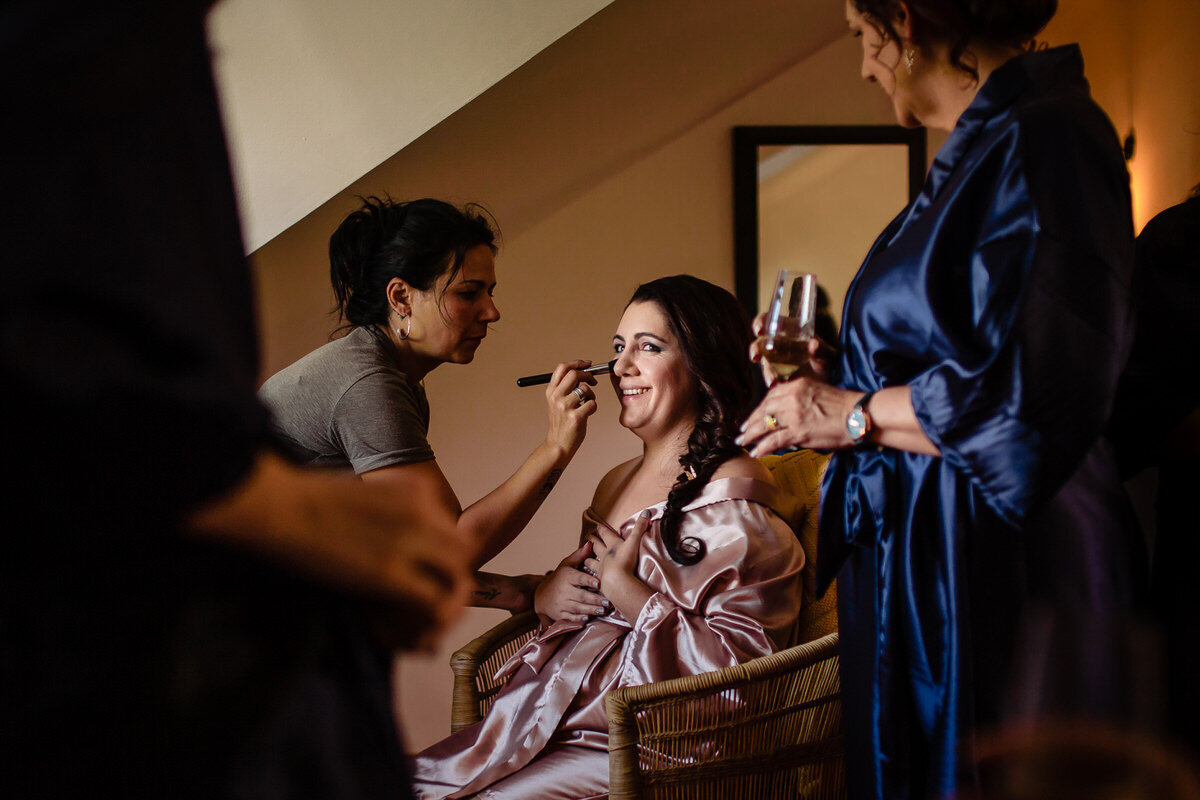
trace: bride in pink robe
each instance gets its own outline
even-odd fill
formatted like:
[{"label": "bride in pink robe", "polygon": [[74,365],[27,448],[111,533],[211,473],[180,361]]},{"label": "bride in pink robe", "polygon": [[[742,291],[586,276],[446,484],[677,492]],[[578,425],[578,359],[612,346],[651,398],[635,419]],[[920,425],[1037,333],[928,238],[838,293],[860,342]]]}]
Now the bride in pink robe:
[{"label": "bride in pink robe", "polygon": [[735,299],[725,290],[690,276],[674,276],[640,286],[625,311],[613,342],[616,360],[611,381],[621,404],[620,423],[643,439],[643,455],[613,469],[601,481],[583,519],[583,533],[592,550],[581,566],[600,580],[595,616],[544,619],[538,634],[500,669],[509,679],[486,718],[417,754],[413,766],[415,794],[420,798],[604,798],[608,791],[608,724],[603,700],[610,689],[700,673],[740,663],[785,647],[800,607],[800,575],[806,556],[785,520],[793,517],[790,498],[777,489],[765,468],[733,444],[741,419],[754,406],[759,378],[746,360],[750,326]]}]

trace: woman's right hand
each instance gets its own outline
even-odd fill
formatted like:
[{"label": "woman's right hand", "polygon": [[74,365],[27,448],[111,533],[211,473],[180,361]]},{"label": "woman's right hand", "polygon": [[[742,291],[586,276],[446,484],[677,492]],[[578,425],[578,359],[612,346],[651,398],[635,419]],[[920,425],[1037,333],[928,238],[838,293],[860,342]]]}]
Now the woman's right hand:
[{"label": "woman's right hand", "polygon": [[548,408],[549,424],[547,442],[563,451],[568,457],[572,456],[582,442],[586,433],[587,418],[595,412],[597,408],[594,389],[597,378],[581,370],[591,365],[589,361],[577,360],[558,364],[545,391]]},{"label": "woman's right hand", "polygon": [[590,540],[564,559],[550,575],[540,583],[534,593],[533,605],[536,612],[547,624],[565,619],[584,622],[591,616],[605,613],[611,603],[598,592],[600,583],[597,578],[581,570],[582,563],[591,555],[592,545]]},{"label": "woman's right hand", "polygon": [[329,471],[297,468],[274,454],[260,453],[247,479],[225,496],[192,514],[188,528],[201,535],[251,549],[321,582],[347,589],[371,599],[377,621],[384,620],[386,645],[409,649],[430,650],[440,634],[460,615],[472,582],[468,566],[477,546],[443,511],[419,500],[420,493],[396,492],[393,487],[350,478]]}]

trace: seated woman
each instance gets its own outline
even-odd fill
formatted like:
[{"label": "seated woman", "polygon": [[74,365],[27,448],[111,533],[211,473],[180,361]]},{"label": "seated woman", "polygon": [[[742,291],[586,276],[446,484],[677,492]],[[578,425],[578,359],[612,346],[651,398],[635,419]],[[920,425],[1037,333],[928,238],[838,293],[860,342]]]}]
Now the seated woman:
[{"label": "seated woman", "polygon": [[783,520],[791,517],[790,500],[774,484],[766,469],[733,443],[740,422],[755,403],[761,384],[745,355],[750,339],[749,325],[737,301],[727,291],[691,276],[674,276],[640,286],[626,308],[613,341],[616,360],[611,380],[621,406],[619,422],[643,440],[643,455],[613,469],[600,482],[582,525],[593,552],[582,565],[599,577],[601,593],[612,603],[608,613],[585,619],[562,619],[547,625],[501,669],[511,677],[486,718],[418,754],[414,766],[415,795],[422,798],[588,798],[608,795],[608,724],[603,700],[610,689],[695,674],[740,663],[781,649],[798,613],[804,552]]}]

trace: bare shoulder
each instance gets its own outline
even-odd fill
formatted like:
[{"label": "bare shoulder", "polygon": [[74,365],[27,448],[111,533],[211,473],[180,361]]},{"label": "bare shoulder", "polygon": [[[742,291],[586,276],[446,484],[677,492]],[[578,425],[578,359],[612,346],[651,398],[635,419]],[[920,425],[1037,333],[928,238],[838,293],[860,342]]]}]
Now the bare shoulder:
[{"label": "bare shoulder", "polygon": [[736,477],[744,477],[753,478],[774,485],[775,481],[769,470],[764,466],[760,460],[753,458],[746,454],[742,454],[728,460],[719,466],[713,475],[712,479],[718,479]]},{"label": "bare shoulder", "polygon": [[642,460],[641,455],[617,465],[602,477],[597,486],[592,501],[592,507],[597,509],[608,508],[614,499],[626,485],[630,477]]}]

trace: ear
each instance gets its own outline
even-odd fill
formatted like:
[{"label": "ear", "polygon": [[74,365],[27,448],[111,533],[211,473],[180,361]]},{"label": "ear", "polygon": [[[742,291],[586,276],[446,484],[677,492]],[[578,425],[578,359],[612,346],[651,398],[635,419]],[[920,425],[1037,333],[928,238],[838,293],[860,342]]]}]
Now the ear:
[{"label": "ear", "polygon": [[892,26],[903,42],[912,42],[914,39],[914,33],[913,16],[908,3],[903,0],[897,0],[895,15],[892,21]]},{"label": "ear", "polygon": [[404,316],[412,316],[412,301],[415,290],[401,278],[392,277],[385,288],[385,295],[392,312]]}]

